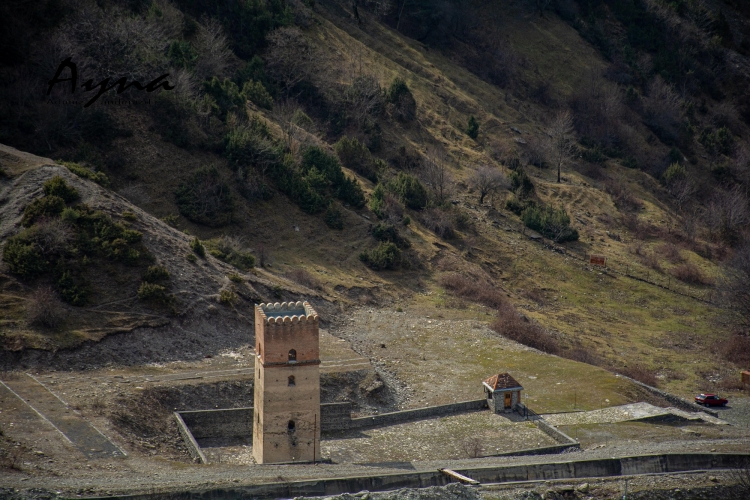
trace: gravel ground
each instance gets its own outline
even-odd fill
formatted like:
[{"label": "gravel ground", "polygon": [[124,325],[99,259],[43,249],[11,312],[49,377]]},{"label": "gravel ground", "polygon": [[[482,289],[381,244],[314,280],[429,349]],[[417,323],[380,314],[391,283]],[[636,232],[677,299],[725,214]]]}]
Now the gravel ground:
[{"label": "gravel ground", "polygon": [[[453,436],[479,428],[485,438],[505,445],[502,434],[513,435],[516,428],[485,419],[495,418],[488,413],[421,421],[398,428],[370,430],[358,439],[350,435],[341,440],[339,450],[341,463],[285,466],[252,466],[223,463],[200,465],[191,463],[187,454],[173,443],[152,443],[147,436],[130,442],[97,411],[120,411],[127,417],[126,407],[109,406],[109,402],[144,391],[134,377],[148,375],[171,377],[175,374],[249,366],[250,350],[244,347],[218,352],[213,358],[162,365],[120,366],[96,371],[59,373],[39,380],[61,379],[50,387],[73,404],[80,405],[86,417],[128,452],[128,458],[86,461],[53,430],[23,423],[36,418],[24,413],[20,405],[3,406],[0,413],[1,447],[13,456],[0,472],[0,488],[15,488],[29,498],[41,490],[61,491],[70,496],[83,496],[177,490],[215,489],[270,482],[403,472],[403,464],[387,464],[399,460],[407,461],[410,470],[425,471],[443,467],[453,468],[575,460],[658,453],[750,450],[750,438],[738,399],[725,414],[736,425],[724,427],[723,435],[695,437],[669,427],[668,432],[657,432],[651,439],[634,440],[632,434],[598,442],[579,452],[552,456],[467,458],[456,449]],[[388,328],[383,319],[394,314],[391,310],[367,308],[352,312],[346,325],[333,325],[329,330],[333,335],[350,340],[355,351],[373,361],[391,393],[388,407],[414,407],[475,398],[474,389],[481,390],[474,374],[465,375],[466,351],[493,354],[502,366],[503,359],[529,355],[555,363],[555,358],[542,357],[527,348],[499,338],[478,321],[430,319],[412,312],[399,313],[399,321]],[[231,377],[209,380],[221,395],[222,387],[242,398],[247,393],[246,382],[235,388]],[[445,441],[429,445],[444,450],[445,456],[420,451],[418,447],[405,445],[406,437],[414,441]],[[143,433],[154,432],[157,440],[177,439],[157,426],[141,429]],[[540,380],[531,378],[537,370],[542,376],[544,367],[528,366],[528,383],[540,385]],[[195,382],[165,379],[158,383],[168,388]],[[448,355],[458,356],[463,364],[450,363]],[[373,446],[383,446],[379,453],[368,454]],[[197,391],[184,402],[192,401],[202,394]],[[405,450],[415,451],[411,456],[397,455]],[[371,463],[356,465],[354,461]]]}]

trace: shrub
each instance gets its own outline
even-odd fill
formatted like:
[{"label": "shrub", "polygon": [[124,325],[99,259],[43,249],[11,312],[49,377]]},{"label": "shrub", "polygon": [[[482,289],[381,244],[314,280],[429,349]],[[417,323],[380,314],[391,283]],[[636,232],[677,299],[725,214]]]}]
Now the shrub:
[{"label": "shrub", "polygon": [[673,276],[681,281],[694,285],[714,285],[714,280],[704,275],[702,271],[697,266],[691,262],[686,262],[676,266],[670,271]]},{"label": "shrub", "polygon": [[273,99],[264,86],[260,82],[249,80],[243,86],[241,94],[244,98],[252,102],[261,108],[270,110],[273,106]]},{"label": "shrub", "polygon": [[35,199],[25,207],[21,223],[25,227],[29,227],[37,220],[44,217],[53,217],[61,214],[65,207],[65,202],[63,198],[56,196],[43,196],[45,197]]},{"label": "shrub", "polygon": [[336,192],[337,197],[344,202],[347,203],[356,208],[361,208],[365,205],[366,201],[363,190],[355,179],[346,177],[339,186]]},{"label": "shrub", "polygon": [[528,204],[521,201],[515,196],[511,196],[506,200],[505,208],[514,213],[520,216],[521,214],[528,205]]},{"label": "shrub", "polygon": [[76,189],[69,186],[65,180],[61,177],[57,176],[44,183],[43,188],[45,195],[49,197],[56,196],[64,200],[65,203],[69,203],[78,200],[80,196]]},{"label": "shrub", "polygon": [[315,132],[315,123],[301,108],[297,108],[294,112],[290,120],[291,124],[295,125],[301,129],[311,133]]},{"label": "shrub", "polygon": [[299,268],[288,272],[285,275],[287,278],[310,289],[320,289],[321,287],[320,282],[304,269]]},{"label": "shrub", "polygon": [[722,352],[725,359],[741,367],[745,367],[750,366],[750,338],[746,335],[734,334],[726,343],[723,347]]},{"label": "shrub", "polygon": [[344,166],[358,173],[372,182],[377,182],[377,169],[375,161],[366,145],[361,143],[355,138],[342,137],[334,146],[334,150]]},{"label": "shrub", "polygon": [[[362,190],[357,181],[346,177],[337,158],[319,147],[314,146],[306,148],[303,152],[300,170],[303,176],[301,180],[303,184],[308,184],[312,197],[310,201],[318,205],[325,201],[326,189],[329,185],[333,189],[337,197],[343,201],[357,208],[363,207],[366,201]],[[322,211],[323,206],[315,211]]]},{"label": "shrub", "polygon": [[229,275],[228,274],[228,279],[233,282],[237,283],[241,283],[244,282],[244,278],[239,274],[237,273],[233,273]]},{"label": "shrub", "polygon": [[660,245],[654,249],[668,260],[673,263],[678,263],[684,261],[684,259],[680,252],[678,247],[672,243],[664,243]]},{"label": "shrub", "polygon": [[675,181],[685,179],[687,176],[687,172],[684,166],[676,162],[669,165],[663,176],[664,183],[668,185]]},{"label": "shrub", "polygon": [[548,206],[544,207],[540,207],[535,204],[531,204],[525,208],[521,215],[522,220],[526,226],[557,242],[576,241],[579,237],[578,232],[574,229],[570,228],[570,218],[562,207],[556,210]]},{"label": "shrub", "polygon": [[244,245],[242,239],[226,235],[221,238],[209,240],[205,242],[205,246],[209,249],[209,253],[215,257],[234,266],[243,271],[247,271],[251,269],[255,266],[255,258]]},{"label": "shrub", "polygon": [[147,282],[142,282],[137,293],[139,300],[164,304],[170,302],[170,298],[166,291],[165,287],[161,285]]},{"label": "shrub", "polygon": [[30,239],[28,229],[13,237],[9,238],[4,247],[3,252],[3,259],[8,265],[11,272],[20,275],[25,278],[30,278],[41,274],[45,272],[49,269],[49,263],[42,253],[38,245]]},{"label": "shrub", "polygon": [[213,78],[204,82],[203,88],[207,95],[211,96],[216,103],[214,111],[222,120],[225,119],[228,111],[233,110],[243,105],[243,98],[238,87],[234,82],[227,78],[220,80],[218,76],[213,76]]},{"label": "shrub", "polygon": [[325,214],[324,220],[327,226],[332,229],[336,229],[341,230],[344,226],[342,217],[341,213],[339,209],[333,206],[329,206]]},{"label": "shrub", "polygon": [[45,286],[37,289],[33,292],[29,300],[26,310],[26,317],[29,324],[52,328],[58,327],[65,317],[65,311],[55,292],[51,287]]},{"label": "shrub", "polygon": [[604,185],[604,191],[611,196],[615,205],[618,209],[632,211],[640,210],[643,206],[643,204],[639,199],[635,198],[631,192],[624,183],[613,180],[607,180]]},{"label": "shrub", "polygon": [[57,281],[57,288],[63,300],[75,306],[82,306],[87,303],[90,292],[87,285],[81,277],[73,276],[70,271],[66,270],[61,273],[59,278]]},{"label": "shrub", "polygon": [[167,53],[167,56],[176,68],[191,69],[194,67],[195,63],[198,58],[198,54],[190,42],[174,40],[169,46]]},{"label": "shrub", "polygon": [[368,206],[370,209],[377,217],[382,219],[384,216],[385,200],[386,192],[384,187],[382,184],[378,184],[372,192]]},{"label": "shrub", "polygon": [[399,234],[398,230],[394,225],[386,223],[377,223],[372,229],[372,234],[378,241],[388,241],[394,243],[400,248],[405,249],[410,248],[411,245],[409,241],[404,238]]},{"label": "shrub", "polygon": [[473,115],[471,115],[468,121],[466,132],[470,138],[475,139],[478,137],[479,129],[479,123]]},{"label": "shrub", "polygon": [[406,122],[416,119],[416,102],[411,92],[406,83],[403,79],[396,77],[392,82],[389,87],[386,94],[387,100],[389,107],[398,120]]},{"label": "shrub", "polygon": [[499,334],[509,339],[530,347],[552,354],[559,352],[560,348],[556,339],[545,331],[542,327],[523,316],[518,313],[510,303],[505,303],[498,308],[498,315],[495,321],[491,324],[491,328]]},{"label": "shrub", "polygon": [[498,308],[502,306],[506,301],[503,292],[484,281],[471,278],[458,273],[450,273],[440,277],[440,283],[445,289],[450,291],[455,295],[461,298],[482,304],[489,307]]},{"label": "shrub", "polygon": [[167,280],[169,280],[171,276],[168,270],[163,266],[149,266],[142,278],[144,282],[153,283],[158,283]]},{"label": "shrub", "polygon": [[220,291],[219,302],[225,305],[230,305],[230,306],[236,302],[238,298],[236,293],[232,290],[224,289]]},{"label": "shrub", "polygon": [[447,240],[451,239],[455,237],[455,232],[453,226],[453,222],[446,212],[438,208],[431,208],[421,213],[419,218],[422,224],[441,238]]},{"label": "shrub", "polygon": [[361,253],[359,257],[362,262],[369,267],[374,270],[392,269],[396,267],[400,261],[401,253],[397,246],[391,242],[382,242],[375,248]]},{"label": "shrub", "polygon": [[510,176],[511,190],[516,193],[519,199],[524,199],[530,196],[534,191],[534,186],[532,181],[523,169],[512,170]]},{"label": "shrub", "polygon": [[428,199],[427,191],[415,176],[403,172],[399,172],[398,176],[387,184],[387,189],[399,197],[400,201],[410,208],[416,210],[420,210],[426,207]]},{"label": "shrub", "polygon": [[186,255],[186,259],[190,262],[192,263],[196,263],[197,262],[197,258],[195,254],[193,253],[191,253]]},{"label": "shrub", "polygon": [[50,219],[44,219],[25,231],[29,241],[35,242],[43,255],[49,257],[58,256],[69,250],[69,246],[74,239],[75,235],[72,226],[60,218],[54,218]]},{"label": "shrub", "polygon": [[607,155],[603,152],[601,147],[598,143],[595,146],[587,149],[582,150],[581,155],[582,159],[588,162],[600,165],[604,163],[607,159]]},{"label": "shrub", "polygon": [[201,242],[196,236],[192,241],[190,246],[194,253],[198,255],[201,259],[206,257],[206,251],[204,246]]},{"label": "shrub", "polygon": [[218,170],[214,167],[207,167],[198,170],[179,186],[175,193],[179,212],[192,221],[212,227],[221,227],[231,222],[234,209],[234,200],[229,188],[220,178]]},{"label": "shrub", "polygon": [[640,364],[629,366],[619,370],[622,374],[650,386],[656,387],[658,383],[658,380],[656,376],[656,372]]},{"label": "shrub", "polygon": [[110,184],[109,178],[102,172],[95,172],[76,163],[71,162],[57,161],[60,163],[77,176],[91,180],[107,188]]},{"label": "shrub", "polygon": [[137,217],[134,212],[130,211],[124,211],[121,215],[121,216],[124,220],[132,222],[133,221],[137,220]]}]

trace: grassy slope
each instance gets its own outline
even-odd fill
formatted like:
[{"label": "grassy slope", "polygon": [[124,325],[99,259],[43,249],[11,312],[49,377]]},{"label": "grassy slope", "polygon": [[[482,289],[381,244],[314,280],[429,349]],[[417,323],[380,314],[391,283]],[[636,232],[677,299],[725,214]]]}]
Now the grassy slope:
[{"label": "grassy slope", "polygon": [[[351,304],[360,300],[357,288],[372,289],[375,295],[397,297],[410,296],[417,286],[439,291],[435,281],[444,269],[433,265],[439,257],[454,256],[455,268],[480,270],[508,292],[511,300],[544,326],[560,333],[564,342],[592,349],[616,364],[643,363],[667,376],[665,387],[684,394],[706,387],[696,373],[720,372],[722,364],[717,355],[705,355],[727,333],[714,322],[718,310],[702,302],[639,281],[588,269],[580,260],[552,252],[522,235],[517,217],[502,210],[501,198],[495,203],[499,212],[476,206],[476,197],[460,189],[456,195],[474,218],[477,230],[471,255],[466,254],[466,239],[444,242],[416,224],[408,235],[426,268],[404,272],[375,273],[359,263],[358,254],[373,243],[367,232],[374,217],[366,219],[350,210],[342,232],[330,231],[319,217],[307,216],[280,194],[269,201],[240,206],[236,223],[216,231],[180,220],[181,226],[204,238],[227,233],[240,236],[256,251],[262,243],[269,253],[272,273],[282,274],[295,267],[303,267],[322,283],[325,298]],[[324,10],[309,35],[341,65],[358,60],[385,85],[397,74],[406,79],[418,102],[418,123],[399,127],[384,123],[384,133],[393,150],[402,143],[424,152],[429,144],[442,144],[457,162],[452,171],[457,181],[466,181],[478,163],[494,163],[487,151],[492,141],[514,146],[515,133],[509,127],[516,126],[525,132],[542,130],[549,110],[530,102],[522,102],[476,77],[445,56],[372,21],[360,29],[348,19]],[[526,86],[550,80],[554,97],[569,96],[591,69],[604,67],[604,61],[571,28],[553,16],[547,18],[525,17],[517,12],[497,12],[497,19],[513,47],[528,60],[520,70]],[[225,164],[217,155],[185,151],[162,141],[149,127],[150,119],[126,110],[117,110],[118,117],[134,130],[134,137],[115,141],[117,151],[130,158],[127,171],[115,179],[116,190],[130,189],[132,201],[158,217],[177,212],[172,192],[193,169],[206,163]],[[615,269],[627,265],[628,272],[675,287],[674,283],[637,263],[627,250],[631,237],[618,221],[620,215],[610,199],[592,180],[570,171],[563,186],[551,182],[551,173],[534,178],[541,200],[563,205],[570,214],[588,222],[585,226],[574,221],[583,238],[567,248],[581,257],[591,252],[607,254]],[[610,165],[609,172],[629,182],[646,207],[640,217],[666,227],[673,217],[646,186],[655,184],[643,174]],[[520,371],[529,363],[570,372],[583,385],[596,372],[605,385],[617,380],[598,368],[536,354],[532,358],[513,361],[508,369]],[[494,366],[484,366],[471,356],[456,363],[456,368],[477,367],[463,373],[472,384]],[[481,119],[480,139],[472,141],[462,131],[471,113]],[[415,297],[413,303],[444,307],[447,300],[441,292],[427,298]],[[543,306],[522,297],[522,291],[540,288],[545,298]],[[485,321],[490,318],[482,308],[472,307],[460,313]],[[690,252],[688,256],[712,275],[717,271],[713,265]],[[703,297],[707,290],[679,285],[680,291]],[[623,243],[605,237],[607,229],[623,235]],[[609,227],[596,218],[609,213],[614,221]],[[593,395],[587,405],[595,407],[601,395]],[[368,191],[373,186],[360,179]],[[500,229],[490,224],[497,219]]]},{"label": "grassy slope", "polygon": [[[686,394],[705,385],[705,374],[726,371],[716,356],[706,356],[727,333],[716,325],[717,309],[704,302],[618,274],[594,271],[581,260],[591,253],[607,254],[611,269],[646,279],[694,297],[708,297],[709,289],[689,286],[643,266],[628,250],[634,238],[619,222],[621,215],[609,197],[596,182],[572,171],[566,174],[568,181],[561,186],[554,183],[550,172],[533,172],[538,194],[543,201],[564,206],[570,215],[586,221],[585,227],[573,220],[582,235],[580,242],[567,246],[576,258],[553,253],[515,232],[505,232],[490,225],[491,219],[510,220],[511,227],[520,228],[516,218],[507,212],[500,217],[487,216],[484,207],[472,211],[478,220],[479,238],[473,261],[501,281],[517,303],[544,326],[558,332],[569,343],[592,349],[615,365],[625,366],[640,363],[658,371],[666,388]],[[513,133],[506,124],[539,131],[545,111],[528,102],[511,107],[505,103],[505,92],[482,81],[437,53],[380,25],[370,23],[362,31],[345,20],[331,16],[320,28],[323,40],[345,54],[356,51],[383,81],[395,73],[405,78],[416,95],[420,109],[418,130],[404,130],[404,140],[424,151],[426,144],[442,142],[465,167],[452,172],[459,180],[470,175],[472,162],[491,161],[480,146],[460,132],[470,113],[482,117],[483,123],[495,126],[479,136],[479,144],[495,140],[511,144]],[[553,17],[519,19],[512,12],[501,20],[514,48],[524,55],[536,71],[526,70],[528,81],[549,79],[557,96],[569,96],[592,69],[605,67],[595,50],[584,42],[573,29]],[[608,173],[628,183],[636,196],[645,203],[639,218],[667,230],[675,217],[653,192],[657,183],[642,173],[609,164]],[[681,254],[711,276],[717,273],[715,265],[687,249]],[[544,290],[544,306],[523,298],[517,293],[536,288]],[[440,242],[457,254],[462,250],[462,242]],[[622,242],[606,237],[607,230],[622,235]],[[596,216],[609,214],[614,222],[605,224]],[[657,240],[644,243],[647,251],[661,243]],[[471,207],[476,201],[463,192],[461,196]],[[368,48],[350,41],[352,36]],[[662,260],[665,270],[672,266]]]}]

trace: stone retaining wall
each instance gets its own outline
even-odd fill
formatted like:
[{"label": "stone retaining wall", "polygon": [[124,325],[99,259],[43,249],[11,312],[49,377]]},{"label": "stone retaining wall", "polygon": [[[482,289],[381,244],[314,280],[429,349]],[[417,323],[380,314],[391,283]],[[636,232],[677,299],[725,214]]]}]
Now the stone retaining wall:
[{"label": "stone retaining wall", "polygon": [[[211,438],[233,438],[238,437],[251,438],[253,434],[253,424],[254,408],[249,406],[244,408],[186,411],[175,412],[176,418],[184,424],[196,440]],[[342,403],[321,404],[321,420],[320,424],[322,432],[350,428],[351,416],[351,403],[346,402]]]},{"label": "stone retaining wall", "polygon": [[440,416],[484,410],[488,408],[486,399],[475,400],[462,402],[394,412],[387,413],[371,416],[355,418],[351,419],[351,423],[349,428],[362,428],[392,425],[405,422]]},{"label": "stone retaining wall", "polygon": [[621,377],[633,383],[666,400],[677,408],[692,412],[704,412],[715,417],[719,418],[719,413],[713,410],[698,407],[694,402],[691,402],[683,398],[643,383],[639,381],[621,374],[616,374],[616,376]]},{"label": "stone retaining wall", "polygon": [[[321,432],[339,431],[383,426],[440,416],[483,410],[487,408],[486,399],[476,400],[387,413],[365,417],[351,418],[352,404],[348,402],[321,404]],[[189,411],[176,412],[176,416],[181,420],[196,440],[214,438],[252,437],[253,429],[253,406],[244,408]]]},{"label": "stone retaining wall", "polygon": [[[680,454],[649,455],[615,458],[519,465],[460,468],[451,469],[482,483],[501,483],[515,481],[541,481],[559,479],[588,478],[657,473],[673,473],[702,470],[741,468],[750,458],[749,454],[684,453]],[[108,497],[108,500],[191,500],[199,498],[209,498],[213,500],[235,500],[239,498],[292,498],[300,496],[325,496],[366,491],[381,491],[405,488],[420,488],[445,485],[452,481],[449,477],[437,470],[433,471],[388,474],[377,474],[368,476],[333,478],[210,489],[205,490],[179,491]]]}]

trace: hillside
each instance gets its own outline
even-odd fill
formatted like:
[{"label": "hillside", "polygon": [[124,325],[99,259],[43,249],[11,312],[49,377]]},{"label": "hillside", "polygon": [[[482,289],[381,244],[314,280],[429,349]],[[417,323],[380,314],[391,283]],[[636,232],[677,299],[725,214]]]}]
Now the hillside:
[{"label": "hillside", "polygon": [[[21,168],[3,153],[2,242],[20,232],[23,210],[41,195],[42,183],[58,175],[79,192],[81,202],[138,232],[153,260],[132,266],[102,260],[93,272],[73,254],[88,300],[61,302],[65,318],[45,327],[28,320],[35,291],[50,285],[62,299],[61,274],[20,275],[3,262],[3,336],[8,360],[24,362],[64,348],[102,342],[101,353],[139,347],[131,362],[195,356],[247,339],[249,306],[255,301],[315,297],[332,316],[362,303],[391,308],[398,303],[425,305],[458,316],[492,322],[500,309],[499,333],[549,352],[626,373],[686,395],[696,390],[737,388],[736,371],[747,359],[731,353],[748,349],[741,319],[727,315],[723,295],[714,288],[735,254],[741,254],[748,225],[748,122],[740,81],[746,81],[747,17],[738,5],[706,2],[668,8],[650,0],[629,11],[619,2],[557,2],[541,13],[524,2],[473,4],[460,14],[418,2],[399,13],[386,2],[304,2],[272,2],[210,13],[206,1],[48,3],[23,16],[12,10],[11,33],[29,32],[3,65],[5,99],[1,141],[16,148],[72,162],[90,174],[106,174],[107,188],[77,177],[58,163],[31,157]],[[96,102],[89,108],[24,97],[44,87],[58,65],[59,46],[67,49],[83,74],[147,80],[168,71],[176,89],[153,94],[149,103],[118,105]],[[681,32],[686,47],[685,70],[664,65],[674,45],[653,47],[655,32],[634,32],[639,18],[646,26]],[[160,303],[137,298],[148,266],[161,265],[169,272],[168,298]],[[96,37],[145,41],[122,58],[90,43]],[[209,256],[192,264],[186,258],[195,235],[204,242]],[[185,342],[170,355],[144,339],[156,336]],[[231,255],[253,255],[256,266],[230,267]],[[590,254],[607,256],[606,270],[588,265]],[[728,72],[724,78],[707,81],[706,68]],[[64,100],[67,90],[58,84],[51,95]],[[116,353],[106,360],[129,362]],[[122,95],[143,98],[135,89]]]}]

